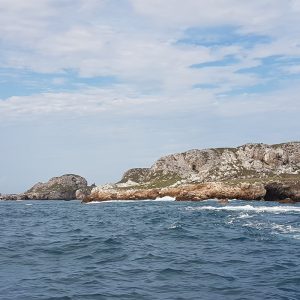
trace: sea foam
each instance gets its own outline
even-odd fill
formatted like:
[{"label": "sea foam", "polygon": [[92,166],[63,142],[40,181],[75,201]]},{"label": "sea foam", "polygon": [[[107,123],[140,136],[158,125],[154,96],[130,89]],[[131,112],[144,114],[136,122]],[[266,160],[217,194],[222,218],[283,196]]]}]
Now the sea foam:
[{"label": "sea foam", "polygon": [[187,207],[186,210],[197,211],[207,210],[216,211],[238,211],[255,212],[259,213],[263,212],[272,213],[286,213],[293,212],[300,213],[300,207],[298,206],[276,206],[272,207],[262,206],[258,206],[245,205],[241,206],[229,206],[217,207],[211,206],[191,207]]},{"label": "sea foam", "polygon": [[166,196],[164,197],[158,197],[153,201],[175,201],[175,198],[174,197]]}]

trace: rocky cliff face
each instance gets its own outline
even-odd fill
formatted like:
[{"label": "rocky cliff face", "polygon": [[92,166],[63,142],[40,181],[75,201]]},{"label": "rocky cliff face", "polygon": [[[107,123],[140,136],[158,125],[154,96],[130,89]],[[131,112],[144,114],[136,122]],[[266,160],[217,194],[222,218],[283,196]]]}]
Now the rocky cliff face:
[{"label": "rocky cliff face", "polygon": [[76,199],[76,191],[80,189],[84,189],[87,187],[87,183],[86,179],[80,176],[72,174],[67,174],[65,175],[51,178],[48,182],[44,183],[38,183],[34,185],[31,189],[24,193],[27,199],[62,199],[67,200]]},{"label": "rocky cliff face", "polygon": [[29,200],[33,199],[46,200],[69,200],[76,199],[76,195],[80,199],[89,194],[94,186],[88,187],[86,179],[78,175],[70,174],[65,175],[51,178],[48,182],[44,183],[38,183],[24,193],[20,194],[0,195],[0,199],[7,200]]},{"label": "rocky cliff face", "polygon": [[251,184],[245,183],[241,183],[234,185],[228,183],[218,182],[213,183],[189,184],[178,187],[173,187],[142,189],[116,189],[112,188],[104,189],[100,187],[93,189],[91,195],[85,198],[83,202],[113,200],[137,200],[148,199],[153,200],[157,198],[168,197],[173,197],[178,201],[198,201],[215,198],[222,199],[229,199],[260,200],[264,198],[266,191],[262,183]]},{"label": "rocky cliff face", "polygon": [[129,180],[140,183],[148,183],[160,181],[160,182],[173,183],[182,179],[188,182],[196,182],[219,181],[237,179],[264,178],[286,174],[300,174],[300,142],[285,143],[273,145],[259,144],[248,144],[235,148],[220,148],[200,150],[191,150],[186,152],[169,155],[161,158],[150,168],[138,169],[133,169],[126,172],[121,181],[123,183]]},{"label": "rocky cliff face", "polygon": [[235,148],[222,148],[199,150],[191,150],[186,152],[169,155],[161,158],[153,164],[151,168],[137,168],[126,171],[120,182],[112,185],[101,186],[94,189],[88,197],[84,198],[85,202],[96,200],[100,201],[117,199],[154,199],[158,197],[170,196],[180,200],[202,200],[212,198],[224,199],[229,198],[256,200],[261,199],[279,201],[300,201],[300,141],[275,145],[257,144],[248,144]]}]

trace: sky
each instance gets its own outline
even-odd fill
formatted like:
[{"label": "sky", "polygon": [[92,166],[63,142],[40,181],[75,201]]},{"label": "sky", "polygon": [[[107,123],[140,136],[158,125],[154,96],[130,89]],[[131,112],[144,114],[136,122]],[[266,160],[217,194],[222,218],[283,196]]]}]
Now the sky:
[{"label": "sky", "polygon": [[299,140],[300,124],[300,0],[294,0],[163,0],[0,0],[0,193],[18,193],[27,190],[35,183],[68,173],[74,173],[85,177],[89,183],[101,184],[118,181],[127,169],[135,167],[150,167],[159,156],[198,148],[223,147],[233,147],[251,142],[276,143]]}]

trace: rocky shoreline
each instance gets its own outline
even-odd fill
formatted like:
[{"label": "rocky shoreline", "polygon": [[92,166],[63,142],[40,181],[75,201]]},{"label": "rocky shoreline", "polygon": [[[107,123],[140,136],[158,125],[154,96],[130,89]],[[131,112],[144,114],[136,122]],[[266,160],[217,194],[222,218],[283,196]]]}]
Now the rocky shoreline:
[{"label": "rocky shoreline", "polygon": [[215,198],[225,200],[232,199],[276,201],[287,203],[300,202],[300,142],[290,142],[276,145],[256,144],[248,144],[235,148],[216,148],[200,150],[191,150],[186,152],[168,155],[159,159],[149,168],[136,168],[126,171],[119,182],[96,187],[95,185],[89,186],[86,179],[78,175],[70,174],[52,178],[47,183],[38,183],[26,192],[20,194],[0,195],[0,200],[69,200],[78,199],[85,203],[96,201],[119,200],[152,200],[164,197],[171,197],[178,201],[198,201]]},{"label": "rocky shoreline", "polygon": [[220,182],[215,183],[191,184],[183,185],[179,187],[151,188],[153,189],[128,189],[124,190],[110,189],[105,190],[97,188],[93,190],[91,194],[84,199],[83,202],[113,200],[145,200],[147,199],[154,200],[158,198],[171,197],[178,201],[198,201],[215,198],[220,199],[233,199],[256,200],[262,200],[266,192],[262,184],[255,184],[251,185],[246,183],[239,184],[234,186]]},{"label": "rocky shoreline", "polygon": [[39,182],[27,191],[23,193],[19,194],[10,194],[0,195],[0,200],[75,200],[78,196],[83,194],[88,195],[91,191],[94,185],[88,186],[86,179],[78,175],[72,174],[66,174],[61,176],[51,178],[48,182],[44,183]]},{"label": "rocky shoreline", "polygon": [[159,159],[149,168],[137,168],[129,170],[124,174],[120,182],[94,188],[88,196],[82,198],[83,202],[114,200],[139,200],[154,199],[164,197],[172,197],[179,201],[199,201],[213,198],[222,199],[264,200],[269,201],[278,201],[288,203],[300,201],[300,142],[290,142],[276,145],[256,144],[248,144],[235,148],[218,148],[199,150],[191,150],[186,152],[168,155]]},{"label": "rocky shoreline", "polygon": [[254,182],[250,183],[245,181],[245,182],[235,184],[226,182],[211,182],[199,184],[188,184],[176,187],[155,188],[147,189],[121,189],[109,188],[111,189],[96,188],[92,190],[91,194],[83,198],[83,202],[87,203],[94,201],[123,200],[154,200],[158,198],[169,197],[175,198],[176,201],[200,201],[210,199],[214,199],[225,200],[230,199],[247,200],[276,201],[284,203],[291,203],[300,202],[300,182],[272,182],[266,183]]}]

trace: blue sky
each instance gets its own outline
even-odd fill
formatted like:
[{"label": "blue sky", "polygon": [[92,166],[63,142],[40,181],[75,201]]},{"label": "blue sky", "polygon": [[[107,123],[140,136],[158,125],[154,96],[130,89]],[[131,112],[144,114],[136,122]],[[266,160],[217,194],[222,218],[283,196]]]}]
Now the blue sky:
[{"label": "blue sky", "polygon": [[162,155],[197,148],[235,146],[249,142],[276,143],[299,139],[300,87],[300,3],[296,0],[255,0],[251,1],[229,0],[206,1],[198,0],[177,1],[173,0],[94,0],[86,1],[28,0],[23,2],[16,0],[0,0],[0,136],[2,142],[0,160],[0,192],[22,192],[37,182],[67,173],[77,173],[98,184],[117,181],[127,168],[149,166]]}]

